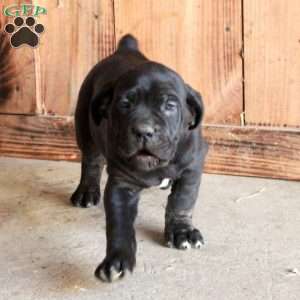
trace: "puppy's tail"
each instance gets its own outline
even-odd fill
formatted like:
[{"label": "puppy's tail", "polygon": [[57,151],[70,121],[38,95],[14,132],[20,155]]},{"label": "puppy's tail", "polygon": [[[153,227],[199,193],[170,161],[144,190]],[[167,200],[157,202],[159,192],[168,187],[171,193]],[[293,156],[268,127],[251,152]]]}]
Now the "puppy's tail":
[{"label": "puppy's tail", "polygon": [[125,34],[119,41],[117,50],[139,50],[138,47],[138,42],[136,38],[133,35],[129,34]]}]

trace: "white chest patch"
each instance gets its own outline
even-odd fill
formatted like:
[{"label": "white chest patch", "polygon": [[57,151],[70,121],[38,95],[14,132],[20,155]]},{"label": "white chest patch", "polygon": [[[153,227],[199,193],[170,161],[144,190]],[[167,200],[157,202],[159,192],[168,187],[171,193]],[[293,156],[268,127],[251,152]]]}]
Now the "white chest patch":
[{"label": "white chest patch", "polygon": [[161,182],[159,186],[160,189],[165,189],[169,188],[171,180],[170,178],[164,178]]}]

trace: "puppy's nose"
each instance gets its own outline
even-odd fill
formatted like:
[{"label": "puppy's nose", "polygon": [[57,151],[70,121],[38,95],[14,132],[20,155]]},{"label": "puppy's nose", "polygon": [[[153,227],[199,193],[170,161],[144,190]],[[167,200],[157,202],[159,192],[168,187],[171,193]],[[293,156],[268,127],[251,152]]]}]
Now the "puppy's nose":
[{"label": "puppy's nose", "polygon": [[146,139],[151,139],[153,137],[154,131],[154,129],[149,125],[144,124],[140,125],[137,125],[131,128],[133,134],[139,139],[143,138]]}]

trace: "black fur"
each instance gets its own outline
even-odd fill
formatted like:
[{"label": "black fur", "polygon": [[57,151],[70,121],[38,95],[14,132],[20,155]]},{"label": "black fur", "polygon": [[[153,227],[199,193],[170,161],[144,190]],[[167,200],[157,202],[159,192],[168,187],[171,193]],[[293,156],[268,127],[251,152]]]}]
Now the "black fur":
[{"label": "black fur", "polygon": [[130,49],[133,50],[137,50],[138,52],[138,41],[132,35],[128,34],[124,36],[120,39],[120,40],[118,44],[118,50],[124,49],[126,50]]},{"label": "black fur", "polygon": [[157,185],[165,178],[173,179],[172,190],[168,200],[165,222],[165,237],[168,245],[183,249],[190,245],[199,246],[203,241],[202,234],[192,225],[192,211],[197,197],[207,145],[202,137],[200,125],[203,114],[203,104],[200,94],[187,85],[177,73],[162,65],[148,60],[138,49],[138,44],[135,38],[127,34],[120,40],[118,48],[114,54],[100,62],[90,71],[82,85],[75,114],[75,120],[77,141],[82,153],[82,171],[80,184],[71,199],[74,206],[87,207],[98,204],[100,197],[99,183],[104,162],[106,162],[109,176],[104,195],[106,218],[107,249],[105,258],[96,271],[97,276],[108,281],[123,277],[127,270],[132,271],[135,265],[136,244],[134,226],[140,191],[144,188]]}]

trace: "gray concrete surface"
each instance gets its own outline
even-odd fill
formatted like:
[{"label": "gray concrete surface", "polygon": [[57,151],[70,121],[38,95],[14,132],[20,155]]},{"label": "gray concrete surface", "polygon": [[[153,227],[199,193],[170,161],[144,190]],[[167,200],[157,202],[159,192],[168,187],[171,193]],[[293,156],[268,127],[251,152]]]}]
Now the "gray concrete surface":
[{"label": "gray concrete surface", "polygon": [[167,192],[156,189],[149,189],[143,193],[136,225],[138,246],[137,267],[134,274],[121,281],[112,284],[102,283],[93,276],[94,270],[105,254],[105,228],[103,206],[86,210],[72,207],[69,203],[69,197],[78,183],[80,166],[78,163],[40,161],[0,158],[0,299],[19,300],[50,299],[125,299],[174,299],[229,300],[260,299],[287,300],[300,299],[300,262],[300,183],[293,182],[226,176],[204,175],[199,201],[195,213],[194,220],[204,234],[207,244],[203,250],[180,251],[162,246],[162,233]]}]

